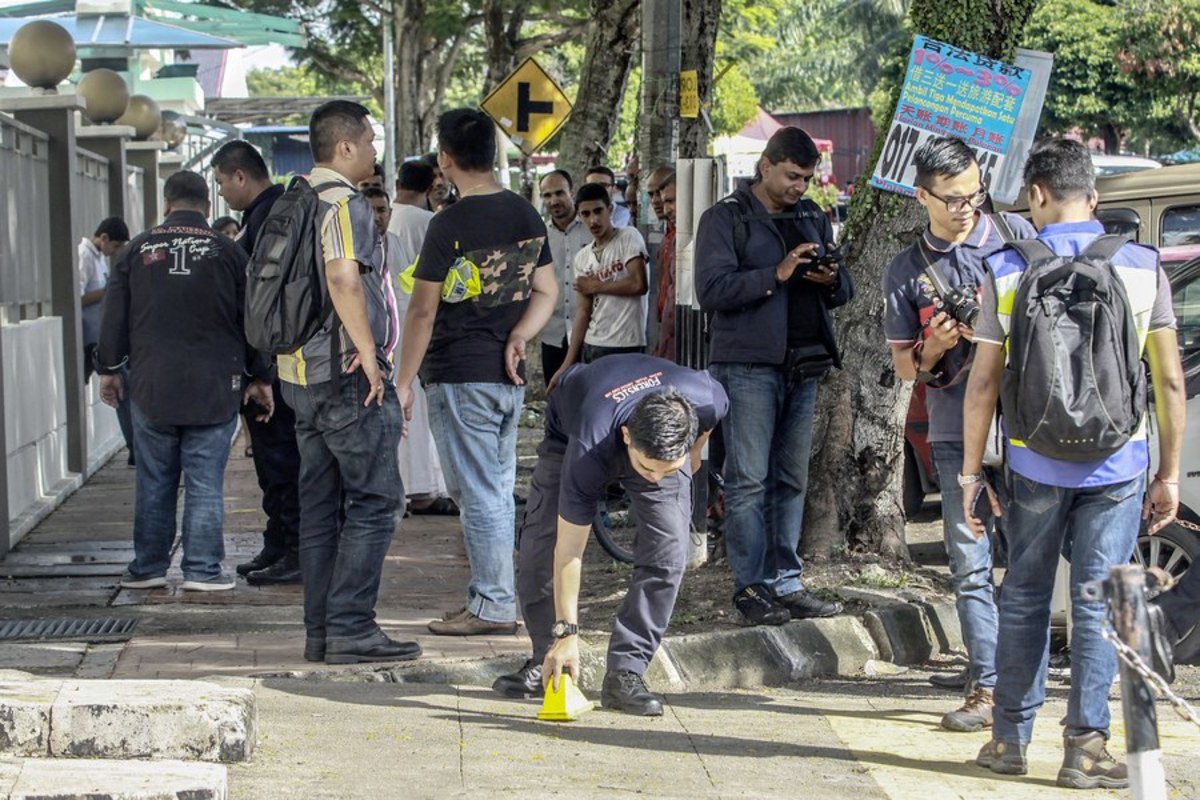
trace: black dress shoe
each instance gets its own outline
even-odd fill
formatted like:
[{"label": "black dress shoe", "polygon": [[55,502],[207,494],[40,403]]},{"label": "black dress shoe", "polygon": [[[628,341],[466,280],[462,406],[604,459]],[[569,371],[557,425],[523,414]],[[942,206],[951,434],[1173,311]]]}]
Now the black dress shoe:
[{"label": "black dress shoe", "polygon": [[422,654],[421,647],[415,642],[402,642],[391,639],[380,630],[370,637],[360,640],[326,646],[324,661],[328,664],[346,664],[376,662],[394,662],[414,660]]},{"label": "black dress shoe", "polygon": [[236,566],[236,570],[237,574],[245,576],[251,572],[262,570],[267,568],[281,559],[285,555],[278,550],[265,548],[261,551],[248,562]]},{"label": "black dress shoe", "polygon": [[777,603],[789,610],[792,620],[835,616],[843,611],[842,603],[822,600],[805,589],[775,599]]},{"label": "black dress shoe", "polygon": [[291,555],[280,559],[266,568],[250,572],[245,576],[248,584],[257,586],[268,585],[303,584],[303,578],[297,556]]},{"label": "black dress shoe", "polygon": [[529,698],[542,696],[544,692],[542,684],[542,664],[529,658],[516,673],[500,676],[492,685],[493,690],[505,697],[512,698]]},{"label": "black dress shoe", "polygon": [[664,699],[661,695],[650,692],[641,675],[627,671],[614,671],[606,674],[603,683],[601,699],[604,709],[644,716],[662,716]]},{"label": "black dress shoe", "polygon": [[312,662],[322,662],[325,660],[326,646],[324,639],[306,638],[303,656],[305,661]]},{"label": "black dress shoe", "polygon": [[965,689],[970,676],[970,671],[969,667],[964,667],[961,671],[946,673],[934,673],[928,678],[928,682],[935,687],[948,690],[961,692]]}]

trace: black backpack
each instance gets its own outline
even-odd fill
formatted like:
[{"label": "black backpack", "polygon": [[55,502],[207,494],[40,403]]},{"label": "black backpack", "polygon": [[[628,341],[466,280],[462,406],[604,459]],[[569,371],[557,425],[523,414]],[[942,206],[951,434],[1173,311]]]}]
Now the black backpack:
[{"label": "black backpack", "polygon": [[245,330],[247,341],[257,350],[276,355],[294,352],[316,335],[333,310],[325,285],[324,262],[320,237],[321,216],[328,206],[319,199],[319,192],[335,184],[329,183],[314,187],[302,177],[294,177],[283,194],[276,200],[261,227],[248,266],[245,299]]},{"label": "black backpack", "polygon": [[1122,280],[1110,261],[1127,240],[1119,236],[1101,235],[1077,256],[1059,256],[1039,240],[1016,241],[1010,245],[1029,265],[1018,281],[1011,313],[1008,365],[1002,378],[1001,397],[1009,438],[1021,441],[1030,449],[1049,458],[1074,462],[1100,460],[1124,446],[1141,423],[1146,409],[1146,380],[1132,309]]}]

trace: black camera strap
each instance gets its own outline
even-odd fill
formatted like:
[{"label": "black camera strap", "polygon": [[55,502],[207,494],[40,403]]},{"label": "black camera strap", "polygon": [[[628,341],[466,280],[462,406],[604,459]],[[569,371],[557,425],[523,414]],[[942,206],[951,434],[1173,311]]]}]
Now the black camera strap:
[{"label": "black camera strap", "polygon": [[[930,282],[939,299],[944,300],[948,295],[951,289],[926,252],[927,245],[923,232],[918,241],[914,245],[925,265],[923,272]],[[972,345],[967,356],[959,370],[951,378],[944,382],[932,382],[926,385],[932,389],[946,389],[955,386],[966,379],[973,361],[975,351]]]}]

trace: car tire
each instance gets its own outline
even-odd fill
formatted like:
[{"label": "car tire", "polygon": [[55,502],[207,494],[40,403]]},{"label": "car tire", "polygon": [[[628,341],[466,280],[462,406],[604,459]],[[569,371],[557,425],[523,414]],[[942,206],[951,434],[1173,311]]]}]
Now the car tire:
[{"label": "car tire", "polygon": [[[1185,529],[1173,522],[1153,537],[1143,535],[1138,538],[1135,562],[1145,566],[1159,566],[1168,570],[1174,578],[1179,578],[1188,568],[1195,559],[1200,558],[1200,534]],[[1200,663],[1200,625],[1197,625],[1175,645],[1175,662],[1193,664]]]},{"label": "car tire", "polygon": [[905,445],[904,454],[902,496],[903,511],[906,519],[911,520],[920,512],[924,504],[925,494],[921,479],[920,470],[917,460],[910,446]]}]

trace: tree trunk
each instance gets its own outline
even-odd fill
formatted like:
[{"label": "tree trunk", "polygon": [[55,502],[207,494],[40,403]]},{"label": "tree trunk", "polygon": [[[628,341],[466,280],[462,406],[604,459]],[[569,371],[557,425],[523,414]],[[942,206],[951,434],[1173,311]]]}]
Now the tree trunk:
[{"label": "tree trunk", "polygon": [[698,89],[701,113],[697,118],[681,118],[679,137],[679,159],[702,158],[708,156],[708,147],[712,132],[709,117],[713,94],[713,76],[716,42],[721,12],[722,0],[682,0],[681,7],[681,71],[696,70],[698,74]]},{"label": "tree trunk", "polygon": [[606,163],[608,148],[619,119],[619,111],[635,53],[639,46],[640,0],[592,0],[592,18],[586,32],[586,53],[572,115],[564,126],[557,162],[558,166],[567,170],[579,180],[588,166]]},{"label": "tree trunk", "polygon": [[510,10],[505,0],[485,0],[483,8],[483,20],[488,54],[485,80],[484,95],[490,92],[515,69],[521,30],[525,18],[526,6],[523,2],[518,3]]},{"label": "tree trunk", "polygon": [[[803,539],[805,554],[816,559],[831,557],[847,547],[907,559],[901,498],[904,420],[911,389],[896,378],[883,334],[882,272],[891,259],[913,240],[924,224],[924,217],[915,201],[864,187],[857,187],[843,239],[850,244],[846,262],[855,283],[856,298],[837,313],[836,327],[846,369],[834,373],[821,387]],[[912,0],[911,30],[1010,62],[1037,0],[969,0],[949,5],[939,0]],[[880,136],[870,163],[874,164],[884,141]],[[893,88],[893,108],[899,93],[899,83]],[[973,20],[971,27],[964,26],[963,19]]]},{"label": "tree trunk", "polygon": [[424,153],[428,140],[424,135],[422,112],[425,106],[424,55],[426,44],[424,0],[394,0],[393,31],[396,77],[396,140],[394,144],[398,165],[405,159]]},{"label": "tree trunk", "polygon": [[1108,122],[1101,125],[1101,133],[1104,143],[1105,152],[1111,155],[1120,154],[1121,148],[1122,130],[1114,123]]}]

